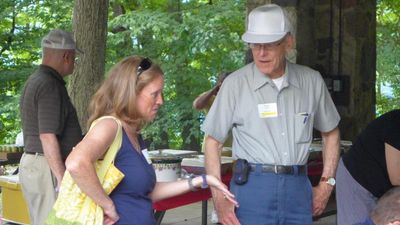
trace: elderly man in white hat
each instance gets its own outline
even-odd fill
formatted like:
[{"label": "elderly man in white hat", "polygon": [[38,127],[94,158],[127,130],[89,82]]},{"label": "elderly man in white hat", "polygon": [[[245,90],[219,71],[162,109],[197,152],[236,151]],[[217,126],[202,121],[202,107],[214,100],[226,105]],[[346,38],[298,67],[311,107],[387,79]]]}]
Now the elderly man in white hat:
[{"label": "elderly man in white hat", "polygon": [[[204,122],[202,129],[207,135],[205,152],[207,173],[220,177],[220,156],[219,147],[226,139],[231,129],[233,136],[233,156],[236,160],[230,188],[235,195],[240,205],[236,210],[232,204],[225,200],[222,193],[212,189],[213,198],[221,224],[267,225],[272,224],[296,224],[303,225],[312,224],[312,216],[321,214],[327,203],[335,184],[335,173],[339,156],[339,134],[338,125],[340,118],[322,77],[318,72],[307,67],[291,63],[284,57],[294,44],[294,38],[291,33],[291,26],[286,12],[279,5],[269,4],[254,9],[249,13],[247,30],[242,38],[250,47],[254,61],[233,73],[226,78]],[[308,150],[312,140],[313,128],[321,132],[324,145],[324,165],[322,177],[318,185],[313,190],[307,175],[306,163],[309,154]]]},{"label": "elderly man in white hat", "polygon": [[42,63],[36,71],[30,76],[25,85],[20,101],[20,108],[25,146],[23,155],[20,162],[19,178],[24,196],[29,209],[30,221],[32,225],[43,225],[45,220],[53,205],[57,196],[57,191],[62,179],[65,169],[64,161],[72,149],[82,139],[82,132],[80,127],[75,109],[71,102],[67,92],[63,78],[73,72],[76,56],[78,50],[71,34],[62,30],[55,29],[50,31],[42,40]]}]

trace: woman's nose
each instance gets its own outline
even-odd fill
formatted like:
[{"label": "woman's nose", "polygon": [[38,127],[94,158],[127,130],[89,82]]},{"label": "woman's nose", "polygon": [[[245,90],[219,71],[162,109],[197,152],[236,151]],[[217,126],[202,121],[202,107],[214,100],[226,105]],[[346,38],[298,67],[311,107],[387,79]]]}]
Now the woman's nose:
[{"label": "woman's nose", "polygon": [[158,96],[156,102],[157,104],[162,105],[164,102],[164,95],[162,94]]}]

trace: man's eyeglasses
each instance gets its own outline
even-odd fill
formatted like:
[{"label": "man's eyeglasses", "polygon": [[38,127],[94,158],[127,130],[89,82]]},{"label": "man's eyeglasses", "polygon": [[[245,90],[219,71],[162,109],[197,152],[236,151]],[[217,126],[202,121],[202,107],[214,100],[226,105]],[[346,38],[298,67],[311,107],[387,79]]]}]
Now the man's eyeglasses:
[{"label": "man's eyeglasses", "polygon": [[80,60],[80,59],[79,55],[75,55],[74,62],[75,64],[79,64]]},{"label": "man's eyeglasses", "polygon": [[138,80],[140,75],[146,70],[147,70],[151,67],[152,63],[152,62],[149,58],[145,57],[139,64],[137,68],[137,73],[136,84]]},{"label": "man's eyeglasses", "polygon": [[262,49],[267,50],[274,50],[279,46],[285,41],[287,35],[285,35],[282,39],[272,43],[249,43],[249,47],[254,50],[256,50],[258,51]]}]

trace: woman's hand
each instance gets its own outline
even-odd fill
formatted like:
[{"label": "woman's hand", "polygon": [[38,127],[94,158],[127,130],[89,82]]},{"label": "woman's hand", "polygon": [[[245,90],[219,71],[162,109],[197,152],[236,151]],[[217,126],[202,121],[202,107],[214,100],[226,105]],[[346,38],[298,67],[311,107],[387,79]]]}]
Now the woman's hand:
[{"label": "woman's hand", "polygon": [[[220,190],[223,194],[224,199],[228,200],[233,203],[236,207],[239,207],[239,205],[235,198],[235,197],[227,188],[227,186],[215,177],[211,175],[206,175],[206,180],[209,186],[215,187],[216,189]],[[201,178],[200,176],[199,178]]]},{"label": "woman's hand", "polygon": [[103,224],[106,225],[112,225],[116,223],[119,219],[119,216],[116,211],[114,204],[113,204],[108,207],[105,207],[103,208],[104,218]]}]

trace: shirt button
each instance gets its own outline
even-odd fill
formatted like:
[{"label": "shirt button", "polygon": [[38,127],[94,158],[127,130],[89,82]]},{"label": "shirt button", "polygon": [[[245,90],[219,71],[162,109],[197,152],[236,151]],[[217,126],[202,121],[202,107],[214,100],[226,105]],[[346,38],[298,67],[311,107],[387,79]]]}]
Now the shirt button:
[{"label": "shirt button", "polygon": [[288,153],[286,152],[284,152],[284,155],[288,155]]},{"label": "shirt button", "polygon": [[283,136],[286,134],[283,132],[280,134]]}]

